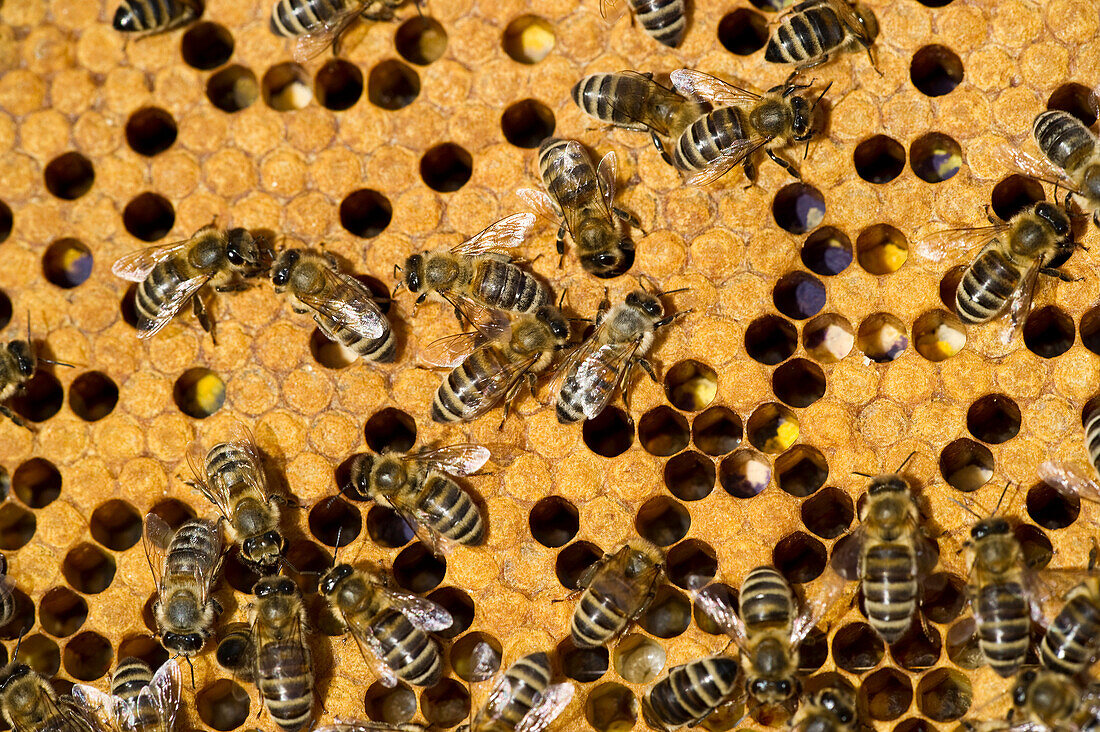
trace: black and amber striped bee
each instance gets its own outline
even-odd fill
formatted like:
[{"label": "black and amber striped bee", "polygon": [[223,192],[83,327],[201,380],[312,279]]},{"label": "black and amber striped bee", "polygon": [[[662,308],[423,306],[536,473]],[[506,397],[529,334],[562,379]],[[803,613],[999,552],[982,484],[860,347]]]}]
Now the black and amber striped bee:
[{"label": "black and amber striped bee", "polygon": [[604,645],[619,635],[629,623],[640,616],[646,609],[655,595],[664,572],[664,552],[655,545],[643,539],[635,538],[629,540],[613,553],[608,553],[588,568],[578,581],[578,587],[584,588],[571,619],[571,633],[574,643],[579,647],[592,647]]},{"label": "black and amber striped bee", "polygon": [[[673,47],[679,46],[683,39],[687,24],[685,0],[627,0],[627,4],[633,16],[651,38],[666,46]],[[618,0],[600,0],[601,13],[606,17],[614,18],[618,14],[612,9]]]},{"label": "black and amber striped bee", "polygon": [[[558,717],[574,696],[574,685],[569,682],[551,684],[552,670],[549,657],[545,652],[537,652],[521,657],[505,671],[497,675],[485,702],[479,707],[469,725],[469,732],[541,732]],[[495,653],[483,642],[474,651],[474,678],[478,679],[487,675],[487,670],[493,667],[485,661],[490,657],[496,662]]]},{"label": "black and amber striped bee", "polygon": [[122,0],[114,15],[113,22],[114,29],[126,33],[140,34],[141,37],[167,32],[188,24],[198,19],[203,9],[197,0]]},{"label": "black and amber striped bee", "polygon": [[865,49],[872,64],[877,69],[871,47],[879,31],[878,21],[869,7],[861,4],[852,5],[845,0],[806,0],[793,6],[779,18],[765,49],[765,60],[773,63],[794,64],[798,72],[826,63],[838,53]]},{"label": "black and amber striped bee", "polygon": [[260,579],[253,588],[254,599],[248,607],[254,652],[254,681],[266,709],[279,728],[288,732],[300,730],[311,721],[314,698],[314,682],[310,647],[305,638],[307,626],[306,615],[299,588],[296,583],[283,576],[268,576]]},{"label": "black and amber striped bee", "polygon": [[100,719],[111,732],[173,732],[180,701],[181,675],[177,661],[171,658],[154,673],[144,661],[133,657],[127,657],[120,660],[110,682],[110,691],[106,693],[88,685],[78,684],[73,687],[73,696]]}]

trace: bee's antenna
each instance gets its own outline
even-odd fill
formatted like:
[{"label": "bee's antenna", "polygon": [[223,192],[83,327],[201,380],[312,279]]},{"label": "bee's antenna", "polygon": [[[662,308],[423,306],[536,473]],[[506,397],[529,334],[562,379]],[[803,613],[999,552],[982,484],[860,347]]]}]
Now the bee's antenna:
[{"label": "bee's antenna", "polygon": [[991,516],[996,515],[1007,492],[1008,488],[1012,485],[1012,481],[1008,481],[998,501],[991,514]]},{"label": "bee's antenna", "polygon": [[75,368],[75,365],[70,363],[47,359],[39,357],[35,359],[41,363],[68,367]]},{"label": "bee's antenna", "polygon": [[811,109],[815,109],[819,103],[820,103],[824,96],[834,83],[832,81],[823,88],[821,93],[818,97],[814,102]]},{"label": "bee's antenna", "polygon": [[867,478],[871,478],[875,477],[875,476],[865,473],[858,471],[852,471],[853,474],[856,475]]},{"label": "bee's antenna", "polygon": [[561,309],[565,298],[568,291],[566,287],[562,292],[557,306],[559,310]]},{"label": "bee's antenna", "polygon": [[978,513],[971,508],[960,501],[952,497],[949,497],[949,500],[957,505],[961,508],[966,511],[980,520],[984,518],[981,514]]},{"label": "bee's antenna", "polygon": [[917,451],[912,451],[907,457],[899,466],[895,472],[896,473],[900,473],[907,463],[913,458]]},{"label": "bee's antenna", "polygon": [[659,297],[674,294],[682,292],[686,292],[690,291],[690,288],[684,287],[671,290],[663,291],[655,294]]},{"label": "bee's antenna", "polygon": [[333,559],[333,567],[337,566],[336,565],[336,559],[341,545],[340,541],[342,533],[343,526],[341,524],[338,528],[334,550]]}]

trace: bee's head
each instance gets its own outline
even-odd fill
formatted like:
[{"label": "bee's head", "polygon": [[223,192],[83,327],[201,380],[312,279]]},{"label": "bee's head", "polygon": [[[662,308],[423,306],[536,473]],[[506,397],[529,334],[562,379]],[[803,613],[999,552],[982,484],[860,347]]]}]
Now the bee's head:
[{"label": "bee's head", "polygon": [[860,3],[855,5],[853,9],[854,14],[862,27],[863,36],[868,44],[874,41],[877,37],[879,33],[879,25],[876,17],[871,9],[867,6]]},{"label": "bee's head", "polygon": [[21,340],[13,340],[7,344],[7,349],[10,355],[13,357],[18,374],[27,379],[31,377],[35,371],[37,360],[32,346],[29,341]]},{"label": "bee's head", "polygon": [[790,99],[792,119],[792,138],[797,141],[807,141],[814,135],[813,120],[815,103],[811,103],[804,96],[793,94]]},{"label": "bee's head", "polygon": [[560,341],[564,341],[568,340],[570,333],[569,323],[558,308],[553,306],[542,306],[537,310],[535,315],[538,320],[546,325],[554,338]]},{"label": "bee's head", "polygon": [[351,566],[346,564],[341,564],[335,566],[327,572],[322,578],[319,587],[322,594],[327,596],[333,594],[336,590],[340,583],[354,574]]},{"label": "bee's head", "polygon": [[244,540],[241,548],[243,557],[249,562],[264,570],[269,570],[277,564],[285,546],[285,540],[277,531],[273,530],[257,536],[253,536]]},{"label": "bee's head", "polygon": [[295,595],[297,590],[296,586],[290,579],[280,576],[272,576],[268,577],[264,577],[257,581],[253,588],[253,594],[259,598],[264,598],[278,596],[291,596]]},{"label": "bee's head", "polygon": [[1010,527],[1006,519],[999,517],[992,517],[978,522],[972,527],[970,534],[971,538],[975,541],[979,541],[988,537],[996,535],[1007,535],[1010,531]]},{"label": "bee's head", "polygon": [[288,284],[294,265],[299,261],[301,254],[300,250],[294,249],[289,249],[281,252],[273,265],[271,275],[272,282],[276,288],[280,288],[284,287]]},{"label": "bee's head", "polygon": [[589,251],[580,256],[581,263],[585,270],[597,277],[607,279],[618,276],[626,272],[632,267],[635,257],[635,243],[628,237],[624,236],[619,238],[617,242],[610,242],[605,246],[603,242],[596,246],[581,247]]},{"label": "bee's head", "polygon": [[1035,214],[1048,225],[1054,233],[1061,237],[1067,236],[1070,232],[1071,226],[1071,222],[1069,217],[1065,210],[1059,206],[1048,202],[1038,202],[1035,207]]},{"label": "bee's head", "polygon": [[763,704],[779,704],[800,694],[801,685],[796,678],[782,678],[778,679],[756,678],[749,683],[749,692],[755,700]]},{"label": "bee's head", "polygon": [[265,257],[258,242],[247,229],[237,227],[227,231],[226,257],[232,267],[240,271],[244,276],[252,276],[263,270]]},{"label": "bee's head", "polygon": [[403,268],[404,278],[404,283],[408,290],[413,293],[419,292],[423,285],[423,264],[424,256],[421,254],[415,254],[408,257]]},{"label": "bee's head", "polygon": [[665,312],[662,303],[656,295],[650,293],[643,289],[639,289],[628,293],[625,299],[625,304],[631,307],[638,308],[647,315],[655,319],[661,318]]},{"label": "bee's head", "polygon": [[162,635],[161,642],[165,649],[184,656],[190,656],[198,653],[204,645],[205,637],[199,633],[182,633],[166,632]]}]

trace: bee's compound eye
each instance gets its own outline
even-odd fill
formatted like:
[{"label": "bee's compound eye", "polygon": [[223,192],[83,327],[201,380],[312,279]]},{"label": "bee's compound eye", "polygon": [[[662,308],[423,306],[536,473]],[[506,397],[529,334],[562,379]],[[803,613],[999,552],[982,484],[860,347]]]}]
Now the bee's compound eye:
[{"label": "bee's compound eye", "polygon": [[295,587],[294,583],[287,579],[282,579],[278,585],[278,590],[280,594],[287,595],[293,595],[295,591]]}]

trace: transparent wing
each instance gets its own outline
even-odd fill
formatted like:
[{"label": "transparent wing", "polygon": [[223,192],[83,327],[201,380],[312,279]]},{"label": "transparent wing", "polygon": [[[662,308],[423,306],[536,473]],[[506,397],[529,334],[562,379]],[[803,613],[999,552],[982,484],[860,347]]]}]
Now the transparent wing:
[{"label": "transparent wing", "polygon": [[[73,696],[62,696],[56,702],[57,715],[63,720],[55,729],[74,730],[82,732],[104,732],[107,728],[103,723],[93,712],[82,705]],[[44,729],[51,729],[47,725]]]},{"label": "transparent wing", "polygon": [[1088,466],[1079,462],[1057,461],[1046,461],[1039,466],[1038,475],[1041,480],[1054,488],[1067,497],[1077,496],[1083,499],[1095,502],[1100,502],[1100,486],[1097,482],[1095,470]]},{"label": "transparent wing", "polygon": [[364,660],[383,685],[391,688],[397,685],[397,677],[395,672],[384,660],[384,652],[380,644],[368,627],[357,624],[346,623],[346,616],[345,621],[352,637],[355,641]]},{"label": "transparent wing", "polygon": [[15,584],[11,577],[7,575],[0,575],[0,607],[6,608],[6,611],[0,615],[0,626],[7,624],[12,618],[15,606],[12,594]]},{"label": "transparent wing", "polygon": [[828,4],[835,12],[839,20],[846,26],[858,34],[866,37],[866,31],[864,26],[855,13],[853,7],[845,0],[829,0]]},{"label": "transparent wing", "polygon": [[859,580],[858,571],[859,559],[861,555],[866,534],[863,525],[856,528],[846,536],[841,538],[834,546],[830,562],[831,567],[841,576],[850,581]]},{"label": "transparent wing", "polygon": [[362,4],[357,2],[350,2],[348,6],[338,12],[312,32],[301,36],[297,39],[294,49],[294,59],[299,63],[303,63],[319,55],[332,45],[346,28],[353,22],[362,8]]},{"label": "transparent wing", "polygon": [[1036,571],[1029,571],[1026,576],[1027,591],[1030,596],[1032,616],[1036,622],[1042,622],[1044,608],[1053,611],[1060,609],[1068,592],[1078,585],[1096,574],[1084,568],[1061,568],[1059,569],[1044,569]]},{"label": "transparent wing", "polygon": [[157,312],[151,317],[140,317],[137,323],[138,337],[145,340],[158,332],[179,313],[182,307],[188,303],[209,280],[209,275],[203,274],[181,282],[160,304]]},{"label": "transparent wing", "polygon": [[609,23],[612,23],[622,16],[626,9],[626,3],[620,4],[615,0],[600,0],[600,12],[602,17],[606,19]]},{"label": "transparent wing", "polygon": [[435,632],[444,630],[452,625],[453,619],[449,612],[437,604],[427,599],[410,593],[388,589],[384,590],[399,611],[415,626],[427,632]]},{"label": "transparent wing", "polygon": [[357,279],[329,268],[323,268],[326,284],[320,295],[308,294],[296,295],[301,301],[335,324],[348,328],[363,338],[374,339],[382,337],[388,329],[388,324],[369,289]]},{"label": "transparent wing", "polygon": [[520,379],[525,375],[540,356],[538,351],[525,358],[517,361],[510,362],[498,370],[491,372],[480,390],[475,394],[467,394],[468,405],[471,411],[469,418],[471,420],[481,416],[498,404],[502,398],[506,396]]},{"label": "transparent wing", "polygon": [[507,253],[511,249],[523,243],[534,223],[535,217],[533,213],[525,212],[506,217],[492,224],[470,239],[458,245],[452,249],[453,253],[466,256],[493,253]]},{"label": "transparent wing", "polygon": [[112,266],[113,274],[127,281],[138,282],[144,281],[155,266],[182,250],[192,241],[192,238],[140,249],[125,255],[116,260]]},{"label": "transparent wing", "polygon": [[1033,262],[1008,300],[1004,312],[1008,319],[1008,326],[1001,333],[1001,342],[1008,343],[1022,327],[1030,310],[1036,289],[1042,259]]},{"label": "transparent wing", "polygon": [[429,365],[439,367],[453,368],[459,365],[463,360],[477,349],[490,341],[481,331],[475,330],[456,334],[438,339],[428,344],[419,351],[420,360]]},{"label": "transparent wing", "polygon": [[573,698],[575,689],[572,683],[567,682],[549,686],[531,708],[516,725],[515,732],[540,732],[556,719],[567,706]]},{"label": "transparent wing", "polygon": [[485,465],[491,456],[490,449],[473,443],[461,443],[432,450],[424,450],[406,457],[406,460],[426,463],[432,468],[456,476],[465,476],[476,472]]},{"label": "transparent wing", "polygon": [[[472,654],[473,665],[471,674],[474,681],[482,681],[489,678],[499,670],[501,661],[500,655],[487,642],[481,641],[475,645]],[[500,680],[504,680],[503,674]]]},{"label": "transparent wing", "polygon": [[218,481],[218,488],[207,481],[204,453],[199,443],[195,442],[190,447],[186,455],[186,459],[193,477],[192,483],[194,490],[216,506],[220,515],[228,520],[230,516],[229,494],[224,490],[224,482]]},{"label": "transparent wing", "polygon": [[610,218],[614,199],[617,180],[617,158],[614,151],[609,151],[600,161],[597,166],[597,177],[600,183],[604,201],[608,216]]},{"label": "transparent wing", "polygon": [[[640,340],[633,340],[628,342],[604,344],[593,351],[589,357],[578,363],[570,378],[576,383],[578,389],[589,396],[582,407],[586,418],[593,419],[600,414],[620,388],[627,375],[631,361],[639,346]],[[599,385],[606,383],[612,384],[611,389]]]},{"label": "transparent wing", "polygon": [[208,565],[197,565],[195,570],[201,587],[200,601],[204,605],[207,601],[216,581],[218,572],[221,566],[222,556],[224,552],[224,541],[222,532],[216,524],[206,520],[201,521],[208,526],[212,537],[212,548],[215,559]]},{"label": "transparent wing", "polygon": [[813,628],[828,615],[849,587],[848,581],[837,572],[827,569],[822,578],[815,582],[812,593],[808,591],[801,611],[792,624],[792,642],[796,644],[801,642],[809,632]]},{"label": "transparent wing", "polygon": [[962,227],[932,232],[922,237],[916,242],[915,249],[923,258],[937,262],[943,260],[947,255],[966,253],[988,244],[1010,227],[1006,222],[1002,224],[978,227]]},{"label": "transparent wing", "polygon": [[516,192],[519,197],[532,208],[537,215],[555,223],[560,220],[562,215],[550,195],[545,192],[527,188],[520,188]]},{"label": "transparent wing", "polygon": [[734,167],[761,148],[765,144],[766,138],[755,136],[750,138],[735,140],[729,147],[725,148],[719,156],[700,171],[688,178],[686,184],[693,186],[707,185],[722,177]]},{"label": "transparent wing", "polygon": [[696,70],[684,68],[671,72],[670,77],[677,91],[685,96],[694,97],[718,106],[741,107],[753,105],[761,99],[760,95],[748,90],[735,86],[708,74]]},{"label": "transparent wing", "polygon": [[731,637],[742,651],[748,652],[747,631],[743,622],[737,614],[736,609],[723,598],[718,597],[704,588],[695,596],[695,602],[725,633]]},{"label": "transparent wing", "polygon": [[156,514],[150,513],[146,517],[144,525],[143,542],[146,555],[158,593],[161,589],[163,569],[168,547],[175,532]]},{"label": "transparent wing", "polygon": [[124,727],[124,721],[120,719],[119,712],[124,705],[119,698],[89,685],[81,684],[75,684],[72,689],[71,694],[76,703],[100,722],[101,726],[111,730],[116,730]]},{"label": "transparent wing", "polygon": [[175,659],[170,659],[161,666],[154,675],[149,685],[140,691],[137,704],[141,705],[147,697],[153,708],[157,709],[160,714],[163,724],[163,729],[169,732],[174,729],[177,714],[180,702],[181,674],[178,663]]},{"label": "transparent wing", "polygon": [[1080,192],[1064,171],[1045,158],[1036,158],[1024,152],[1007,141],[1004,141],[993,149],[993,156],[999,167],[1015,171],[1042,181],[1055,182],[1071,191]]}]

